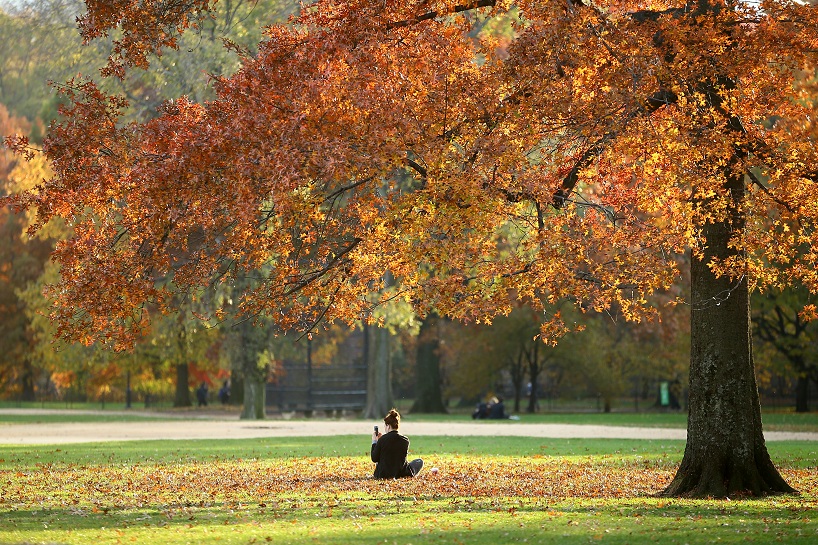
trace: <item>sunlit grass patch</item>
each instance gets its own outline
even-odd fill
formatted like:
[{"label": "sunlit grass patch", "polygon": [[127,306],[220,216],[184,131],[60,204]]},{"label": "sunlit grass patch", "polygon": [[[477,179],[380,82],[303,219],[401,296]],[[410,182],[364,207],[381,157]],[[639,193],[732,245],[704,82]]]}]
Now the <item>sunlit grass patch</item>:
[{"label": "sunlit grass patch", "polygon": [[[802,458],[812,445],[777,444],[781,458],[801,462],[780,464],[784,477],[802,494],[758,499],[708,500],[668,500],[654,496],[673,478],[683,442],[639,447],[632,441],[542,443],[542,439],[516,439],[520,454],[508,454],[506,440],[492,441],[498,453],[491,454],[486,444],[472,450],[474,438],[442,441],[434,437],[416,441],[427,467],[416,479],[377,481],[370,478],[372,467],[358,438],[340,439],[320,453],[321,437],[290,441],[223,441],[219,455],[201,448],[200,442],[134,442],[145,451],[140,459],[135,449],[118,454],[112,445],[72,445],[70,454],[53,447],[0,447],[0,543],[118,544],[123,543],[181,544],[186,543],[368,544],[387,543],[409,544],[466,543],[470,544],[596,542],[613,543],[812,542],[818,538],[818,477],[813,456],[810,463]],[[427,472],[430,467],[440,467],[438,475]]]}]

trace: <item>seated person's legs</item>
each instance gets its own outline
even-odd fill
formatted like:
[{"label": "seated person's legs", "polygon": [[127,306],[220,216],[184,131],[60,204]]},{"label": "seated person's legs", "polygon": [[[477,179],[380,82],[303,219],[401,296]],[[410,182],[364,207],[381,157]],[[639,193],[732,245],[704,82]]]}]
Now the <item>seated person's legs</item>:
[{"label": "seated person's legs", "polygon": [[417,459],[413,460],[408,464],[413,471],[413,472],[415,476],[419,473],[423,466],[423,460],[421,459]]}]

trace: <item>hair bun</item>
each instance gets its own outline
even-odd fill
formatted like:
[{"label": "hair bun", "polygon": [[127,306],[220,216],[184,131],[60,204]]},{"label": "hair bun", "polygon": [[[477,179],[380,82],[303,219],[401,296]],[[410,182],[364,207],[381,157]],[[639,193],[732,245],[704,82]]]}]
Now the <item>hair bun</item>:
[{"label": "hair bun", "polygon": [[400,415],[397,410],[393,408],[387,414],[384,418],[384,423],[388,425],[395,430],[399,428],[400,419]]}]

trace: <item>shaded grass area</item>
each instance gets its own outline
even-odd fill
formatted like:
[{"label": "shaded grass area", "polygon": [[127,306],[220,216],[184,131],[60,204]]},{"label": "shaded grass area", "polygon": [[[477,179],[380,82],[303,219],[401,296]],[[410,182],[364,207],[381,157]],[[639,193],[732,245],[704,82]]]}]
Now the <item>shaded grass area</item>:
[{"label": "shaded grass area", "polygon": [[307,502],[277,508],[264,505],[146,510],[114,510],[106,512],[78,514],[69,510],[17,511],[7,518],[0,539],[27,540],[38,543],[145,543],[158,544],[219,543],[238,544],[257,543],[296,544],[317,543],[333,545],[396,543],[401,545],[443,543],[481,545],[515,543],[605,543],[616,544],[649,543],[675,544],[736,543],[815,543],[818,527],[807,507],[793,502],[735,502],[726,504],[704,501],[659,501],[652,499],[606,501],[546,500],[520,501],[503,499],[466,505],[449,501],[420,498],[403,501],[362,501],[341,498],[332,508]]},{"label": "shaded grass area", "polygon": [[[801,491],[801,495],[739,500],[670,500],[653,497],[673,476],[685,445],[683,441],[580,440],[509,437],[412,437],[411,452],[426,459],[426,468],[419,478],[393,481],[372,481],[367,437],[345,436],[208,441],[152,441],[52,446],[0,446],[0,543],[114,544],[127,542],[165,544],[199,543],[356,544],[394,543],[419,545],[445,543],[491,544],[510,543],[812,543],[818,539],[818,443],[778,442],[769,444],[770,453],[788,481]],[[436,476],[427,471],[432,465],[441,468]]]}]

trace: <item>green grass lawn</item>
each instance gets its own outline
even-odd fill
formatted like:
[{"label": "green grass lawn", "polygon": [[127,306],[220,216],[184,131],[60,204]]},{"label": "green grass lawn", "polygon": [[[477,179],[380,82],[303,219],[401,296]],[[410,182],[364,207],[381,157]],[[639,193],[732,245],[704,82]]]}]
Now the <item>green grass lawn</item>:
[{"label": "green grass lawn", "polygon": [[[540,423],[645,427],[685,428],[687,423],[687,414],[683,412],[648,412],[580,413],[554,413],[520,414],[519,423]],[[764,429],[770,431],[785,431],[818,432],[818,412],[803,413],[767,411],[763,413],[763,421]],[[406,415],[406,420],[429,421],[472,421],[470,414],[461,414],[439,415],[411,414]]]},{"label": "green grass lawn", "polygon": [[[87,404],[71,409],[66,409],[64,404],[54,403],[48,404],[30,403],[21,408],[41,408],[52,409],[59,412],[49,414],[17,412],[13,414],[0,414],[0,423],[76,422],[142,421],[147,420],[188,418],[193,417],[238,418],[238,408],[215,406],[204,411],[193,408],[155,411],[134,410],[130,412],[122,410],[121,406],[108,405],[108,409],[101,411],[98,404]],[[540,423],[642,427],[686,428],[687,415],[683,412],[662,412],[646,411],[642,412],[586,413],[553,413],[521,414],[518,423]],[[818,412],[803,413],[768,411],[763,413],[763,424],[766,431],[818,432]],[[462,412],[450,414],[404,414],[406,422],[472,422],[471,415]],[[14,408],[7,401],[0,408]],[[89,409],[93,414],[82,412]],[[271,418],[278,417],[272,413]]]},{"label": "green grass lawn", "polygon": [[[213,441],[156,441],[38,446],[0,445],[0,543],[121,544],[131,543],[176,544],[195,543],[358,544],[395,543],[401,545],[539,543],[815,543],[818,537],[818,442],[770,442],[770,453],[787,480],[802,492],[798,495],[755,499],[703,500],[662,499],[655,496],[672,478],[685,446],[683,441],[577,440],[512,437],[412,437],[411,454],[425,458],[426,467],[418,478],[393,481],[372,481],[367,440],[356,436]],[[432,465],[441,468],[436,476],[427,471]]]}]

